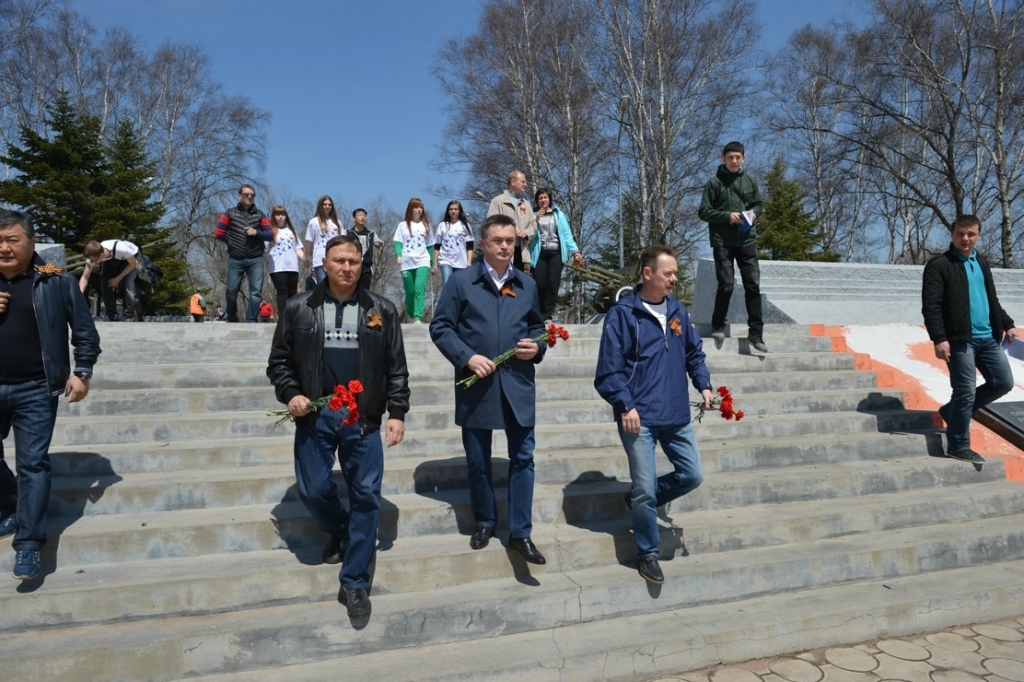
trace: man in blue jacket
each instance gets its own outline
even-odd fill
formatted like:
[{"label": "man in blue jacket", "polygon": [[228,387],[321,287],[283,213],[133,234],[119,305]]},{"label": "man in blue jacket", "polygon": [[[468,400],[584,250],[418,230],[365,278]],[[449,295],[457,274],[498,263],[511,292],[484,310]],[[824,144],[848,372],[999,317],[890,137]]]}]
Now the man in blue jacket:
[{"label": "man in blue jacket", "polygon": [[[94,364],[100,352],[99,338],[86,301],[73,277],[41,259],[34,251],[35,240],[31,217],[19,211],[0,210],[0,383],[0,538],[15,533],[13,544],[16,554],[13,575],[19,580],[33,579],[39,572],[39,549],[46,541],[46,514],[49,500],[51,468],[48,453],[56,418],[59,395],[63,394],[73,403],[86,398]],[[13,426],[15,434],[15,457],[18,471],[17,478],[4,459],[3,442]],[[71,373],[68,333],[70,327],[76,367]]]},{"label": "man in blue jacket", "polygon": [[[443,290],[430,328],[431,338],[442,354],[455,366],[456,381],[475,374],[480,379],[471,387],[455,386],[456,422],[462,429],[476,529],[469,546],[481,550],[493,536],[497,518],[491,470],[492,430],[499,429],[506,432],[510,460],[507,513],[510,532],[509,546],[518,550],[529,563],[544,564],[546,560],[531,541],[534,474],[535,364],[541,362],[547,346],[531,341],[545,331],[535,282],[511,265],[516,241],[516,227],[512,219],[502,214],[488,217],[480,227],[480,244],[484,259],[454,273]],[[517,348],[514,357],[497,367],[491,359],[513,346]]]},{"label": "man in blue jacket", "polygon": [[[639,574],[651,583],[663,583],[664,577],[658,562],[658,539],[657,508],[696,489],[703,481],[701,462],[691,421],[689,397],[684,374],[688,374],[694,387],[703,395],[705,407],[710,407],[712,391],[701,340],[690,323],[686,309],[671,295],[677,279],[677,263],[672,248],[658,245],[646,248],[641,256],[640,267],[643,280],[641,285],[618,301],[609,311],[605,320],[594,384],[599,394],[612,405],[629,464],[632,488],[626,495],[626,503],[632,510]],[[659,477],[656,473],[655,446],[659,441],[673,467],[673,472]]]}]

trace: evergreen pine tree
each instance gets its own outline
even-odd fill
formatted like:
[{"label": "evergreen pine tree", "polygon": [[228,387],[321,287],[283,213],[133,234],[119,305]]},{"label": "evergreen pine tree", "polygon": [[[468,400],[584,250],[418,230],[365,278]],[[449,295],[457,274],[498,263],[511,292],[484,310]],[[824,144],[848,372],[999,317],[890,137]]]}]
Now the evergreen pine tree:
[{"label": "evergreen pine tree", "polygon": [[[115,125],[113,137],[105,149],[106,168],[105,195],[97,197],[92,240],[124,239],[141,246],[169,237],[172,228],[157,226],[165,212],[164,204],[153,200],[153,191],[150,184],[155,173],[155,166],[148,161],[143,145],[131,120],[121,120]],[[146,248],[144,252],[163,272],[163,276],[154,288],[153,295],[144,299],[148,312],[184,314],[190,293],[185,281],[187,265],[175,244],[171,243]]]},{"label": "evergreen pine tree", "polygon": [[47,109],[46,123],[53,136],[46,137],[25,126],[20,128],[21,146],[11,145],[0,160],[18,173],[12,179],[0,181],[0,201],[8,202],[32,213],[34,222],[41,241],[51,241],[65,244],[69,250],[79,250],[93,232],[96,198],[105,192],[105,155],[100,133],[100,121],[95,117],[78,114],[63,91]]},{"label": "evergreen pine tree", "polygon": [[758,244],[758,255],[760,259],[800,261],[835,262],[839,260],[839,254],[818,250],[824,235],[817,228],[821,220],[813,218],[804,206],[805,195],[796,182],[785,179],[786,168],[782,160],[777,158],[765,179],[765,199],[762,213],[754,227],[759,231]]}]

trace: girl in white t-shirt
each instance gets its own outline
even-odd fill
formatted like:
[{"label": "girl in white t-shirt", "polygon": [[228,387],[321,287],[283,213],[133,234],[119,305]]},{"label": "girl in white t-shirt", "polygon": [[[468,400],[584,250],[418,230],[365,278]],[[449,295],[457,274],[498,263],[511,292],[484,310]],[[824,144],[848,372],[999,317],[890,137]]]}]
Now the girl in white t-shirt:
[{"label": "girl in white t-shirt", "polygon": [[266,244],[266,254],[269,272],[277,294],[277,310],[279,317],[283,310],[287,299],[297,294],[297,290],[300,260],[304,260],[304,252],[286,209],[281,204],[273,207],[270,216],[272,231],[272,240]]},{"label": "girl in white t-shirt", "polygon": [[442,285],[446,284],[454,270],[463,269],[472,264],[474,241],[472,230],[459,201],[454,200],[448,203],[445,214],[445,220],[439,223],[436,231],[437,261],[442,277]]},{"label": "girl in white t-shirt", "polygon": [[333,200],[329,196],[325,195],[319,199],[315,216],[309,221],[305,238],[305,253],[310,257],[304,260],[305,265],[312,268],[317,284],[326,277],[323,265],[326,244],[332,238],[340,234],[340,223]]},{"label": "girl in white t-shirt", "polygon": [[434,265],[434,249],[435,239],[421,199],[413,198],[408,203],[404,220],[397,226],[394,238],[394,246],[398,264],[401,270],[406,297],[406,310],[408,317],[416,323],[420,323],[424,310],[426,287],[430,272]]}]

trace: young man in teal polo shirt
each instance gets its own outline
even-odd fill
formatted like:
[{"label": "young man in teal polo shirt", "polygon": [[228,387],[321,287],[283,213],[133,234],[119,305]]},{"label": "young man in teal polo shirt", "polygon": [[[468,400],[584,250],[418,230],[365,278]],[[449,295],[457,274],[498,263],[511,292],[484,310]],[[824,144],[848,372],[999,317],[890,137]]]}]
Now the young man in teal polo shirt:
[{"label": "young man in teal polo shirt", "polygon": [[[937,410],[947,424],[947,453],[949,457],[978,464],[985,461],[970,448],[969,430],[972,413],[1008,393],[1015,386],[1007,358],[1000,345],[1004,337],[1017,338],[1014,322],[1000,306],[988,261],[975,248],[980,236],[981,222],[975,215],[963,215],[954,220],[951,232],[952,240],[949,250],[931,259],[925,267],[922,292],[924,320],[938,359],[948,363],[952,393],[951,401]],[[976,370],[982,373],[986,383],[976,390]]]}]

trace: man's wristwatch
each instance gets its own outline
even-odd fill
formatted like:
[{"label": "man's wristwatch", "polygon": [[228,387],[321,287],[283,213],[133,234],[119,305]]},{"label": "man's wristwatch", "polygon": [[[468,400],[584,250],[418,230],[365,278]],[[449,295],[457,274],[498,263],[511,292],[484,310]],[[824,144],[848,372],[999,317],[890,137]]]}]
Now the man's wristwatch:
[{"label": "man's wristwatch", "polygon": [[93,372],[80,371],[76,371],[72,374],[78,378],[85,382],[89,382],[93,376]]}]

